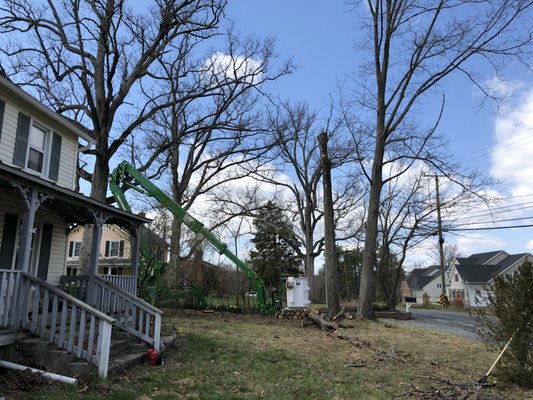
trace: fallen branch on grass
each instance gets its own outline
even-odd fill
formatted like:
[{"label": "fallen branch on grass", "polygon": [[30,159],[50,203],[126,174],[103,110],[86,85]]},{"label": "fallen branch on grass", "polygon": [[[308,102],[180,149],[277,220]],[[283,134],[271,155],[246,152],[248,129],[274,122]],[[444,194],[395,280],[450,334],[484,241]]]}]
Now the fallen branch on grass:
[{"label": "fallen branch on grass", "polygon": [[455,383],[445,378],[433,377],[429,377],[429,379],[443,384],[443,386],[437,387],[428,386],[427,388],[416,387],[410,383],[409,387],[410,389],[404,392],[397,394],[390,393],[386,391],[391,397],[393,399],[405,398],[428,399],[453,400],[461,399],[462,400],[472,399],[479,400],[501,400],[505,399],[501,395],[488,392],[483,390],[475,383]]},{"label": "fallen branch on grass", "polygon": [[306,317],[322,328],[322,330],[329,331],[335,331],[339,328],[338,327],[337,325],[322,318],[318,315],[311,313],[309,313]]}]

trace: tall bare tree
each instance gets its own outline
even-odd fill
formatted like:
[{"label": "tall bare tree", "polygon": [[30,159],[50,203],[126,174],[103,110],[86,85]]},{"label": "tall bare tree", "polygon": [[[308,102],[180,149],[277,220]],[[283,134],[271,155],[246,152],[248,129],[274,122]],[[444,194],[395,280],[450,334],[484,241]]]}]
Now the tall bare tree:
[{"label": "tall bare tree", "polygon": [[[90,196],[103,202],[106,198],[109,162],[132,133],[164,107],[168,106],[168,102],[155,101],[143,88],[158,83],[150,78],[157,60],[168,51],[169,46],[192,37],[210,37],[220,22],[226,0],[156,0],[135,12],[127,0],[4,0],[0,9],[0,32],[7,37],[1,50],[9,64],[13,79],[22,85],[28,87],[53,109],[79,123],[81,128],[95,139],[96,146],[83,152],[93,158],[78,169],[80,176],[91,183]],[[87,261],[92,235],[86,230],[80,259]],[[89,165],[94,166],[92,172],[87,169]],[[87,269],[89,265],[82,265],[81,269]]]},{"label": "tall bare tree", "polygon": [[[255,166],[260,165],[262,156],[270,147],[261,134],[261,105],[267,83],[291,72],[292,68],[290,62],[282,62],[279,67],[273,67],[274,53],[272,40],[261,41],[253,38],[239,38],[231,31],[219,34],[218,41],[226,46],[205,56],[196,49],[206,44],[193,35],[176,47],[171,43],[172,57],[163,54],[158,60],[161,74],[157,77],[159,91],[151,95],[155,102],[170,105],[161,108],[145,126],[143,141],[130,141],[133,160],[140,169],[161,175],[168,180],[173,200],[189,212],[197,199],[223,184],[242,178],[250,173],[239,165],[253,162]],[[194,246],[183,246],[182,222],[174,218],[171,245],[171,252],[177,268],[180,260],[189,258],[194,251]]]},{"label": "tall bare tree", "polygon": [[[322,176],[317,135],[321,132],[318,114],[310,111],[305,104],[292,105],[286,101],[269,114],[269,132],[273,144],[265,163],[260,166],[254,164],[247,167],[257,185],[245,193],[228,190],[216,192],[214,199],[224,206],[221,212],[227,215],[246,215],[257,218],[257,206],[275,197],[295,224],[295,238],[285,238],[304,262],[305,275],[313,288],[315,258],[322,253],[324,246],[324,238],[322,228],[323,215],[322,192],[320,183]],[[360,220],[353,217],[354,210],[362,197],[357,182],[347,170],[341,174],[334,176],[333,199],[337,236],[340,240],[354,235],[354,226],[359,226]],[[331,160],[334,167],[332,174],[349,159],[346,144],[340,138],[341,126],[330,118],[323,122],[324,128],[328,130],[331,147]],[[260,190],[266,187],[274,191]]]},{"label": "tall bare tree", "polygon": [[372,138],[371,153],[372,165],[367,174],[370,183],[359,307],[359,313],[366,318],[373,318],[372,302],[375,287],[374,274],[378,233],[379,210],[383,185],[383,167],[385,163],[399,157],[410,159],[423,158],[426,145],[435,130],[421,131],[414,122],[413,115],[424,96],[438,89],[440,84],[453,74],[462,72],[479,88],[483,90],[483,78],[478,75],[472,61],[486,62],[490,67],[498,68],[497,62],[511,55],[522,61],[526,59],[525,50],[531,42],[533,29],[529,21],[532,2],[528,0],[471,1],[457,0],[369,0],[365,1],[355,0],[354,5],[365,26],[365,33],[361,35],[361,54],[366,62],[362,71],[364,76],[357,86],[356,92],[359,96],[352,96],[353,102],[345,101],[343,111],[354,132],[364,132]]}]

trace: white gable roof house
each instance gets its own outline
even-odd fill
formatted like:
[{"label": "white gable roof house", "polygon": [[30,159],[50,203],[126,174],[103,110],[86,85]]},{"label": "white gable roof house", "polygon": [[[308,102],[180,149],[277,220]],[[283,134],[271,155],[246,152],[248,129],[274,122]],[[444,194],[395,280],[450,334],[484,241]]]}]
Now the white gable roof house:
[{"label": "white gable roof house", "polygon": [[135,296],[138,257],[131,257],[131,276],[122,278],[129,283],[128,290],[110,282],[98,274],[98,251],[93,251],[90,275],[64,278],[67,250],[67,231],[89,224],[96,226],[94,243],[98,243],[104,224],[114,224],[131,233],[133,254],[138,254],[140,227],[149,220],[87,197],[75,191],[76,168],[80,141],[85,146],[92,146],[93,140],[73,123],[53,112],[6,78],[0,75],[0,360],[11,358],[15,362],[50,371],[70,375],[79,373],[67,362],[26,349],[24,358],[12,348],[28,334],[50,344],[84,361],[101,376],[107,376],[110,364],[111,333],[116,330],[122,330],[159,349],[161,311]]},{"label": "white gable roof house", "polygon": [[411,296],[416,298],[416,302],[422,304],[424,294],[429,295],[429,301],[433,303],[438,303],[440,295],[442,291],[442,282],[440,270],[440,266],[435,265],[425,268],[417,268],[413,270],[407,275],[406,280]]},{"label": "white gable roof house", "polygon": [[448,296],[451,301],[458,297],[464,299],[465,306],[475,307],[487,305],[487,297],[489,288],[493,283],[496,276],[509,274],[513,274],[520,265],[527,261],[533,262],[533,256],[528,253],[523,253],[511,255],[502,250],[490,252],[473,254],[466,258],[456,258],[450,274],[448,289]]}]

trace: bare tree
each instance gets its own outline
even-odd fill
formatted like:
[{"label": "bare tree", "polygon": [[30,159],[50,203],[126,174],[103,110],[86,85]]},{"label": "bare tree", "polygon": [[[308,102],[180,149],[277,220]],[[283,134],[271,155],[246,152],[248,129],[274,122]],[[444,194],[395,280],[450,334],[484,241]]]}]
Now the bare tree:
[{"label": "bare tree", "polygon": [[[161,73],[157,78],[159,92],[150,94],[155,102],[169,103],[169,107],[161,107],[144,129],[145,135],[142,142],[131,141],[133,162],[145,171],[151,170],[153,174],[159,174],[168,179],[173,200],[188,212],[198,199],[222,185],[246,176],[250,173],[239,165],[253,162],[256,166],[261,163],[261,157],[270,147],[262,140],[260,111],[266,83],[290,73],[292,69],[290,62],[285,62],[277,69],[271,68],[274,57],[272,40],[260,41],[252,38],[240,39],[231,31],[219,35],[219,41],[226,40],[226,48],[212,53],[206,57],[194,57],[195,49],[204,43],[194,36],[180,43],[179,47],[169,46],[173,51],[172,57],[163,54],[158,60]],[[171,246],[171,253],[178,267],[178,261],[189,258],[194,251],[194,247],[183,246],[182,222],[176,218],[173,223]]]},{"label": "bare tree", "polygon": [[333,317],[340,311],[340,307],[338,289],[338,261],[335,240],[335,228],[332,189],[331,167],[332,167],[328,154],[328,135],[325,131],[318,135],[318,139],[320,154],[320,161],[322,173],[322,179],[324,195],[323,203],[324,213],[324,231],[325,263],[326,289],[326,305],[329,317]]},{"label": "bare tree", "polygon": [[[10,64],[13,79],[30,88],[47,104],[55,110],[79,123],[81,128],[95,139],[96,146],[83,152],[93,158],[78,169],[80,176],[91,183],[90,196],[103,202],[106,198],[109,162],[131,134],[164,107],[168,106],[168,102],[155,101],[143,88],[158,83],[149,78],[157,60],[168,51],[170,45],[186,40],[190,37],[208,37],[219,24],[226,0],[155,0],[145,8],[135,12],[126,0],[102,0],[90,1],[48,0],[44,1],[18,0],[5,0],[0,8],[0,32],[6,36],[6,44],[0,49]],[[92,238],[91,233],[85,230],[81,260],[86,260]],[[87,168],[90,164],[94,166],[92,173]],[[88,269],[85,262],[80,268]]]},{"label": "bare tree", "polygon": [[[310,111],[305,104],[292,105],[286,102],[269,113],[269,133],[274,143],[265,162],[260,165],[252,164],[247,167],[256,183],[245,192],[228,189],[216,191],[213,198],[215,202],[223,205],[218,212],[225,215],[246,215],[258,219],[257,211],[261,205],[274,198],[284,207],[287,214],[295,225],[295,237],[285,238],[303,261],[305,274],[313,288],[315,258],[324,250],[324,238],[322,228],[323,211],[321,181],[322,175],[317,135],[320,131],[318,114]],[[345,164],[349,153],[344,150],[351,148],[341,137],[340,125],[330,118],[323,123],[328,129],[334,178],[333,197],[335,216],[335,227],[339,241],[354,236],[360,226],[361,218],[357,218],[354,210],[363,196],[358,182]],[[338,171],[341,166],[346,167],[342,172]],[[311,292],[311,298],[317,293]]]},{"label": "bare tree", "polygon": [[[316,112],[311,112],[305,104],[292,105],[285,103],[269,114],[270,128],[275,142],[271,164],[280,172],[284,172],[289,179],[282,179],[276,174],[265,174],[263,170],[253,174],[256,180],[279,187],[286,195],[287,211],[292,214],[292,219],[300,226],[297,233],[298,243],[294,247],[304,261],[305,274],[313,288],[314,264],[315,258],[322,253],[324,246],[324,238],[321,226],[323,215],[322,192],[319,187],[323,175],[321,167],[319,146],[317,137],[321,130],[319,117]],[[334,177],[333,196],[333,207],[335,211],[335,226],[338,241],[354,235],[354,220],[351,216],[363,196],[357,181],[349,171],[335,176],[336,169],[342,166],[349,168],[345,164],[350,154],[346,150],[350,148],[342,136],[342,126],[330,117],[323,122],[323,129],[328,132],[330,158]]]},{"label": "bare tree", "polygon": [[493,68],[499,67],[496,62],[507,56],[514,56],[523,61],[525,47],[530,44],[532,36],[531,26],[528,22],[531,1],[523,0],[503,1],[426,0],[420,1],[358,0],[353,2],[361,14],[367,34],[362,35],[362,56],[368,56],[363,73],[365,77],[357,88],[358,97],[351,103],[346,98],[342,110],[353,132],[364,133],[372,138],[372,144],[363,140],[360,150],[371,150],[371,170],[366,172],[370,184],[360,296],[358,308],[361,315],[368,318],[373,318],[374,272],[382,190],[384,182],[383,167],[385,163],[402,158],[413,160],[423,158],[431,162],[424,150],[435,129],[422,131],[415,125],[412,116],[422,98],[455,73],[462,72],[478,87],[483,90],[482,79],[475,73],[475,69],[469,62],[474,60],[485,61]]}]

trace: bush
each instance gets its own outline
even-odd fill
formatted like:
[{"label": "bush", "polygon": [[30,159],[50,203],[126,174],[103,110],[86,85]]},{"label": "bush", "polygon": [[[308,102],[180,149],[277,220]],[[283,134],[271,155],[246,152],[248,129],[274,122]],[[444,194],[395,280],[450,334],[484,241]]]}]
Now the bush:
[{"label": "bush", "polygon": [[455,298],[453,298],[452,302],[452,306],[455,308],[460,309],[464,308],[465,304],[465,302],[462,294],[460,293],[458,293]]},{"label": "bush", "polygon": [[500,276],[496,277],[488,297],[490,305],[487,309],[480,309],[475,312],[481,331],[481,335],[492,346],[501,350],[508,340],[513,337],[509,347],[495,369],[495,374],[503,381],[533,388],[533,265],[528,261],[518,268],[513,276]]},{"label": "bush", "polygon": [[422,304],[424,308],[429,308],[430,306],[430,296],[426,293],[424,293],[422,297]]}]

